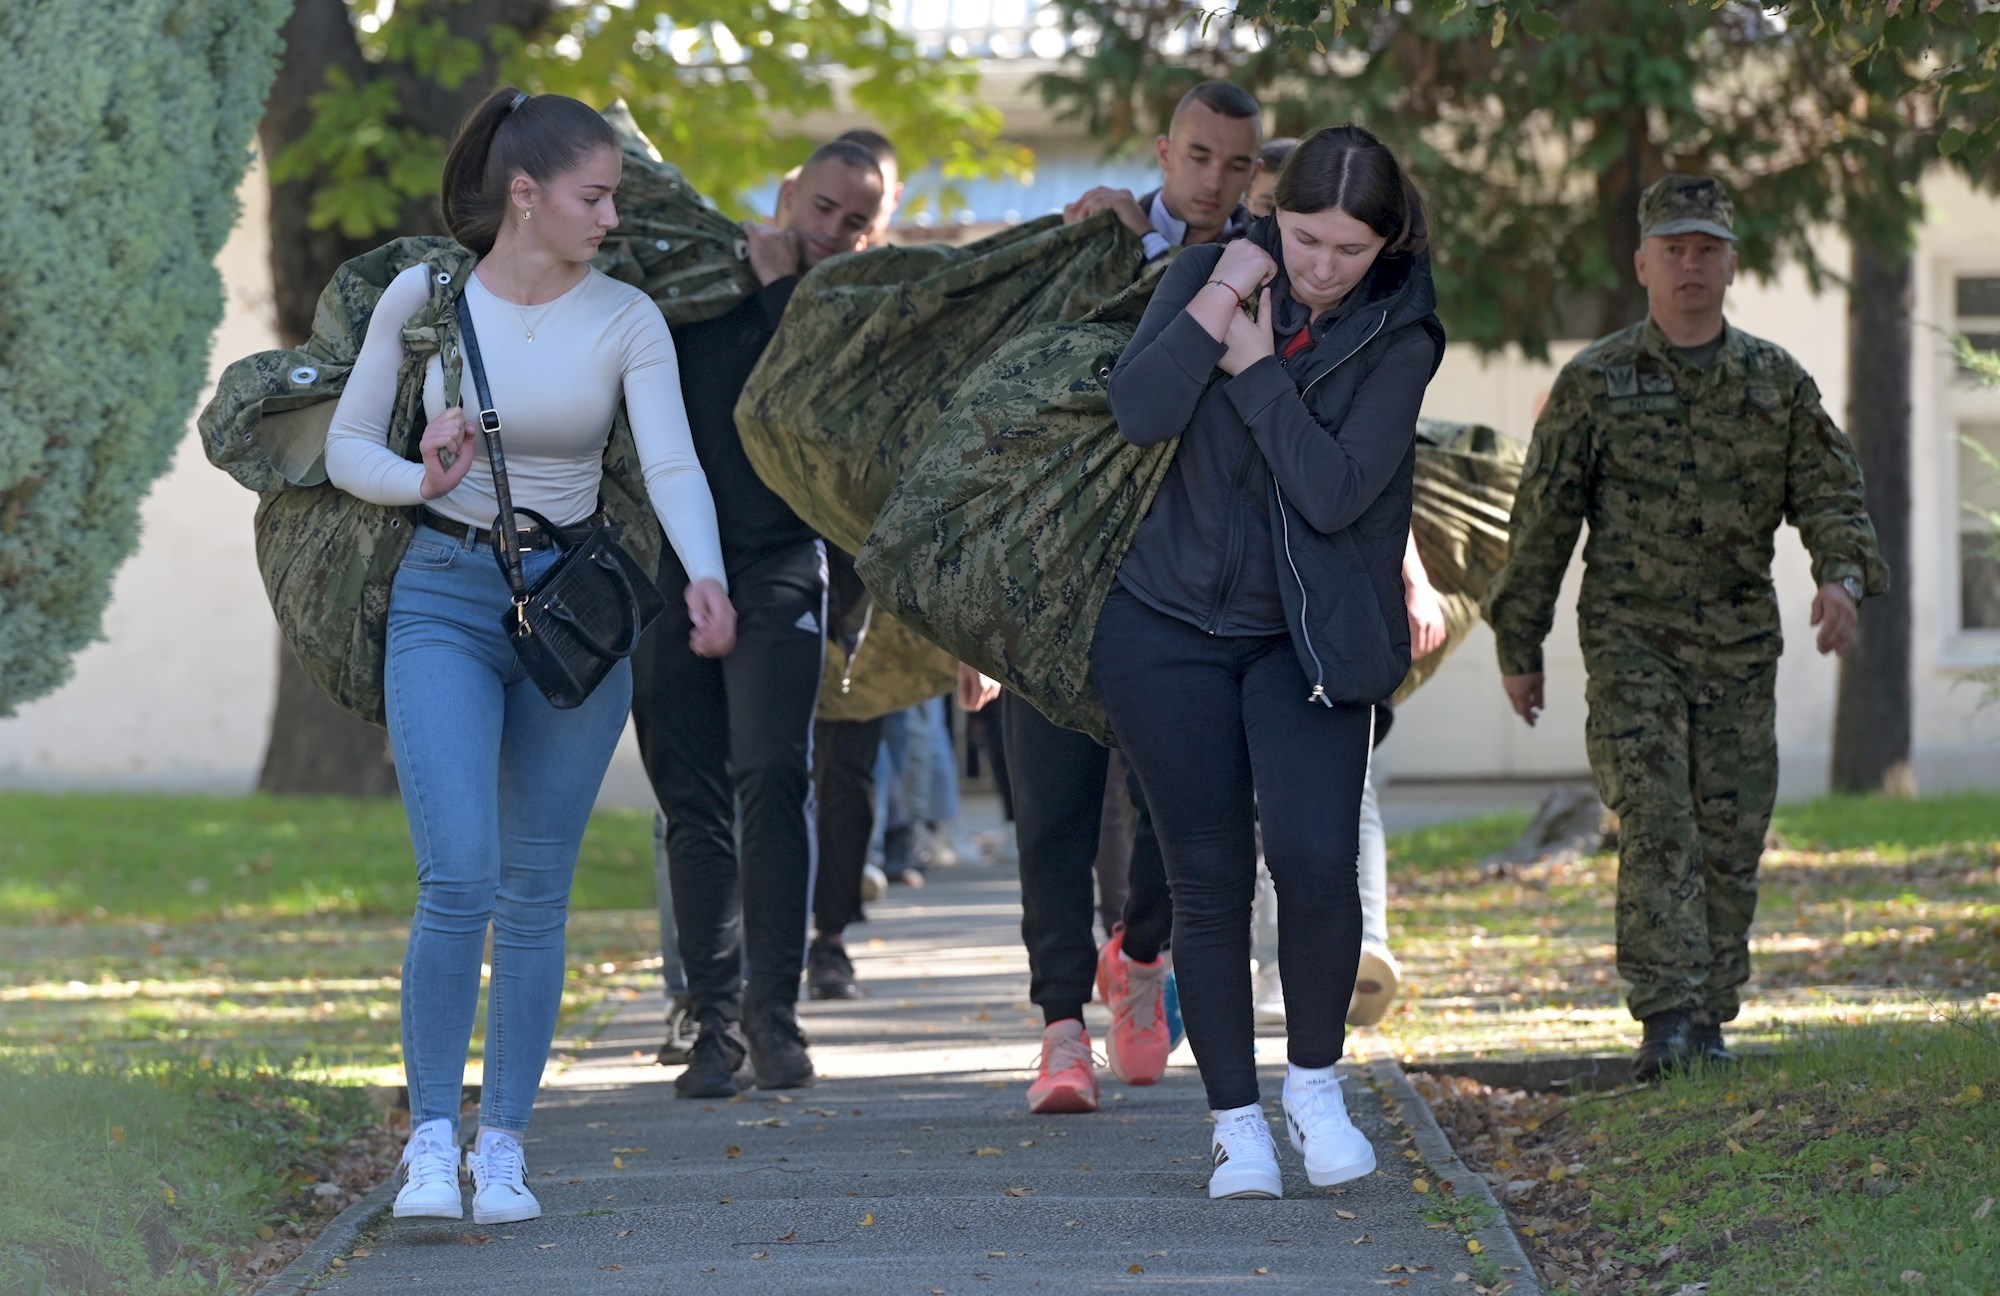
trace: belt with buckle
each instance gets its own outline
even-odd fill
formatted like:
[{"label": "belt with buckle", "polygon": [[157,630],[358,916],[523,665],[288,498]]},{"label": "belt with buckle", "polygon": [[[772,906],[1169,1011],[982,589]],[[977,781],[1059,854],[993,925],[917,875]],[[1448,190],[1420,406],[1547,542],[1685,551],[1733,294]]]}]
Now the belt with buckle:
[{"label": "belt with buckle", "polygon": [[[471,526],[426,509],[423,513],[424,524],[432,529],[466,542],[469,547],[491,547],[495,542],[496,532],[492,529]],[[519,527],[519,545],[524,552],[553,547],[554,539],[537,526],[529,524]]]}]

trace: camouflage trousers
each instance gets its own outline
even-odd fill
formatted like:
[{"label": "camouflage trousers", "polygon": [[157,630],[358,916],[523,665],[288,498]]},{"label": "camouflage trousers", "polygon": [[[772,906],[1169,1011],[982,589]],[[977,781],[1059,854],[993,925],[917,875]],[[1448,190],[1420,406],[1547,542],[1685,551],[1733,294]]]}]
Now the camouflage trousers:
[{"label": "camouflage trousers", "polygon": [[1587,748],[1600,795],[1621,823],[1616,910],[1617,968],[1629,987],[1627,1005],[1636,1019],[1669,1009],[1685,1009],[1702,1025],[1735,1018],[1750,969],[1748,935],[1757,902],[1757,870],[1776,793],[1775,662],[1732,663],[1703,669],[1645,654],[1593,657],[1589,662]]}]

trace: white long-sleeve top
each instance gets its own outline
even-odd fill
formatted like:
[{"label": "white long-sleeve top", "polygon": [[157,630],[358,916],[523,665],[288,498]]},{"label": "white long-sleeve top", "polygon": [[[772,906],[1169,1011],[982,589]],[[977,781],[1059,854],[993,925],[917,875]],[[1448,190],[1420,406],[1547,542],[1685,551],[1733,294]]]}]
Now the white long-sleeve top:
[{"label": "white long-sleeve top", "polygon": [[[494,407],[504,423],[501,435],[513,502],[564,526],[591,516],[598,504],[603,455],[619,400],[625,403],[649,496],[665,534],[692,581],[710,578],[727,583],[713,498],[694,446],[682,396],[672,336],[660,312],[643,293],[592,268],[577,285],[551,303],[521,308],[493,294],[472,274],[464,289],[478,337]],[[329,481],[359,498],[386,506],[422,505],[446,517],[480,529],[494,526],[498,507],[483,437],[474,433],[475,461],[457,487],[433,501],[422,499],[423,466],[401,457],[386,444],[402,353],[401,328],[428,298],[427,267],[419,263],[398,275],[381,297],[329,428],[325,456]],[[426,369],[423,398],[428,418],[446,410],[441,361],[433,355]],[[477,394],[468,362],[461,393],[470,417],[477,408]]]}]

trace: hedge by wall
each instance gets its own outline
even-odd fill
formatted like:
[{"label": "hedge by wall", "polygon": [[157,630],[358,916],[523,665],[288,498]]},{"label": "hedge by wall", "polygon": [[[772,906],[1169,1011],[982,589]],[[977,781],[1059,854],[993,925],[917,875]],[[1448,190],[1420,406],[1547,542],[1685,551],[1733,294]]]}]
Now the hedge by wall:
[{"label": "hedge by wall", "polygon": [[[214,259],[237,215],[236,190],[247,168],[254,129],[277,66],[279,32],[291,0],[4,0],[0,10],[0,257],[0,717],[65,682],[73,654],[98,636],[113,574],[137,544],[139,502],[169,464],[205,381],[209,343],[224,306]],[[185,554],[190,615],[201,616],[201,553]]]}]

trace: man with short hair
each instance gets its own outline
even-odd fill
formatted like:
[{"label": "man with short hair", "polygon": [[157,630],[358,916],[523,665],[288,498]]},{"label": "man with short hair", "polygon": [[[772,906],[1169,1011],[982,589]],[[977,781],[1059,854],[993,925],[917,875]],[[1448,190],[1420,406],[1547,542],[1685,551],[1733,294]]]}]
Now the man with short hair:
[{"label": "man with short hair", "polygon": [[1641,195],[1635,268],[1649,302],[1647,319],[1591,344],[1564,367],[1536,424],[1512,512],[1510,558],[1486,595],[1506,693],[1515,712],[1532,726],[1544,705],[1542,645],[1581,524],[1590,522],[1577,620],[1587,671],[1587,749],[1602,800],[1621,817],[1616,916],[1617,963],[1632,1015],[1644,1024],[1633,1073],[1642,1082],[1684,1065],[1731,1063],[1721,1026],[1736,1017],[1750,968],[1748,934],[1756,904],[1756,874],[1776,793],[1775,680],[1783,641],[1771,571],[1774,531],[1790,520],[1812,556],[1818,651],[1842,653],[1855,639],[1858,603],[1888,588],[1852,445],[1823,409],[1815,382],[1784,349],[1727,325],[1722,306],[1737,267],[1731,198],[1713,177],[1668,174]]},{"label": "man with short hair", "polygon": [[[815,1000],[852,999],[862,993],[844,939],[845,929],[863,918],[863,878],[874,827],[877,757],[888,716],[865,720],[818,719],[814,733],[814,782],[818,800],[819,863],[813,895],[813,936],[806,959],[807,992]],[[851,555],[829,548],[828,637],[852,659],[865,641],[873,612],[872,599],[855,574]],[[836,138],[869,150],[883,174],[884,192],[875,217],[857,239],[855,251],[882,245],[902,194],[898,157],[892,143],[879,132],[857,127]]]},{"label": "man with short hair", "polygon": [[[1005,692],[1000,700],[1004,754],[1012,791],[1023,904],[1022,933],[1029,955],[1032,999],[1044,1016],[1042,1059],[1027,1096],[1031,1112],[1074,1113],[1097,1110],[1099,1088],[1081,1012],[1095,990],[1114,1018],[1105,1044],[1108,1067],[1122,1083],[1154,1084],[1163,1073],[1171,1043],[1164,996],[1171,963],[1165,953],[1173,918],[1162,856],[1137,779],[1127,778],[1134,806],[1134,836],[1124,920],[1099,949],[1093,931],[1093,887],[1107,779],[1108,751],[1081,733],[1057,726],[1019,696]],[[1256,170],[1261,111],[1254,97],[1230,83],[1211,80],[1184,94],[1156,148],[1162,169],[1162,187],[1138,199],[1123,189],[1095,188],[1064,209],[1067,223],[1110,209],[1142,239],[1149,261],[1177,247],[1236,236],[1248,222],[1240,200]]]},{"label": "man with short hair", "polygon": [[1244,202],[1247,210],[1253,219],[1272,215],[1276,209],[1275,192],[1279,173],[1300,141],[1295,137],[1277,137],[1264,142],[1259,148],[1259,166],[1247,192]]},{"label": "man with short hair", "polygon": [[1177,104],[1166,132],[1156,137],[1155,148],[1162,175],[1161,187],[1137,198],[1127,189],[1099,186],[1064,208],[1065,222],[1075,222],[1103,210],[1112,210],[1126,227],[1140,236],[1147,261],[1163,258],[1174,248],[1224,240],[1241,233],[1250,216],[1241,203],[1260,166],[1261,109],[1253,95],[1230,82],[1211,79],[1190,89]]},{"label": "man with short hair", "polygon": [[[787,217],[780,223],[746,227],[747,259],[763,288],[721,317],[673,329],[684,402],[699,457],[715,497],[732,600],[738,611],[738,647],[721,661],[697,657],[689,647],[687,615],[672,608],[653,625],[634,660],[634,713],[641,755],[665,818],[671,904],[662,921],[676,926],[698,1036],[674,1088],[681,1098],[734,1096],[746,1058],[763,1089],[810,1085],[815,1075],[796,1012],[815,862],[814,803],[810,778],[812,731],[823,663],[827,565],[819,538],[755,473],[740,442],[733,410],[802,273],[831,255],[852,250],[879,214],[885,182],[873,154],[856,143],[836,142],[818,149],[782,190]],[[662,558],[660,584],[675,589],[686,580],[670,552]]]}]

